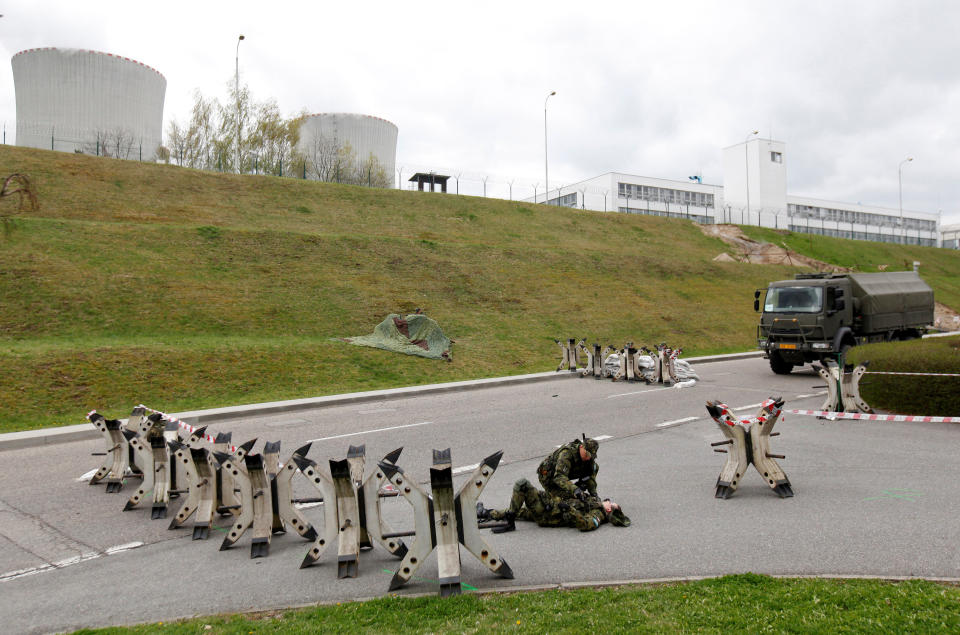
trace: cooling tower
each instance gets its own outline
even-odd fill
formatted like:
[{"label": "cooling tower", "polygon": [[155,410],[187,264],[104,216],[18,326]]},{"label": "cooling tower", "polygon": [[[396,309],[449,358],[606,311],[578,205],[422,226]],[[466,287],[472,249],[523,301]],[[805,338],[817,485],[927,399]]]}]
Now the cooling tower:
[{"label": "cooling tower", "polygon": [[312,174],[308,171],[308,177],[332,181],[343,181],[336,168],[329,169],[329,159],[332,152],[349,147],[354,163],[353,168],[362,172],[356,177],[345,182],[363,183],[362,171],[372,154],[391,187],[394,182],[398,129],[396,125],[382,118],[359,114],[345,113],[319,113],[307,116],[301,127],[298,150],[315,168]]},{"label": "cooling tower", "polygon": [[152,160],[162,140],[162,121],[166,80],[157,70],[131,59],[103,52],[73,49],[39,48],[18,52],[12,59],[16,98],[17,127],[16,144],[20,146],[100,154],[119,158]]}]

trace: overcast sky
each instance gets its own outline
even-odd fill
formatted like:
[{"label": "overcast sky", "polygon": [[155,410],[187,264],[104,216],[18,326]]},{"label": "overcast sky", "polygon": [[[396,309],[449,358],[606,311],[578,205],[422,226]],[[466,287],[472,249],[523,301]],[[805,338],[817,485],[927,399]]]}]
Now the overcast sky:
[{"label": "overcast sky", "polygon": [[0,118],[12,143],[17,119],[10,57],[21,50],[47,46],[98,50],[133,58],[159,70],[167,79],[164,122],[187,119],[195,90],[223,100],[234,75],[237,35],[246,35],[239,49],[240,79],[258,100],[274,98],[283,112],[354,112],[386,118],[399,126],[397,164],[406,176],[423,169],[461,175],[460,192],[478,194],[486,177],[488,194],[506,198],[512,180],[514,198],[529,197],[544,181],[544,99],[553,90],[548,109],[550,183],[555,187],[612,171],[681,180],[700,172],[705,183],[722,184],[722,148],[742,142],[751,130],[786,143],[789,194],[898,208],[898,164],[909,155],[915,160],[903,168],[903,208],[943,213],[943,223],[960,223],[960,3],[941,0],[640,2],[432,2],[203,2],[0,0],[0,52],[7,61],[0,70]]}]

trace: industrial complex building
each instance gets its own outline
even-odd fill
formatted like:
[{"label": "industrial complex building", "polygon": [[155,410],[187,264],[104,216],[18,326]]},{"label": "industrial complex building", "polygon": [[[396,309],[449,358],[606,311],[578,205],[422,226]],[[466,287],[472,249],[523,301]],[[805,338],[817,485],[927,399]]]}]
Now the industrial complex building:
[{"label": "industrial complex building", "polygon": [[770,139],[753,138],[723,150],[723,185],[702,184],[696,176],[681,181],[617,173],[609,173],[551,190],[546,197],[547,204],[595,210],[687,218],[702,223],[727,223],[750,224],[843,238],[934,246],[957,246],[959,227],[955,227],[949,238],[945,232],[941,235],[938,213],[893,209],[883,207],[823,200],[788,194],[786,190],[787,152],[783,142]]},{"label": "industrial complex building", "polygon": [[95,51],[52,48],[23,50],[12,57],[17,112],[16,143],[20,146],[87,153],[133,159],[152,160],[161,143],[166,79],[155,69],[123,56]]},{"label": "industrial complex building", "polygon": [[[327,181],[343,181],[337,171],[345,167],[362,176],[362,171],[372,165],[379,169],[384,178],[383,183],[374,183],[383,186],[392,187],[394,180],[398,127],[391,122],[381,118],[362,114],[342,113],[320,113],[307,116],[300,128],[300,138],[297,149],[314,168],[306,170],[307,177]],[[336,158],[350,155],[350,166],[341,166]],[[353,180],[363,182],[362,178]]]}]

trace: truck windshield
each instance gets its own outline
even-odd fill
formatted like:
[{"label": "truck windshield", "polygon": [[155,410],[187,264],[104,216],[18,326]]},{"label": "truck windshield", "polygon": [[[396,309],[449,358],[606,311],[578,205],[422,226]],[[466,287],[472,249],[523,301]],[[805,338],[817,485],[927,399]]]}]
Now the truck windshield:
[{"label": "truck windshield", "polygon": [[818,313],[822,307],[822,287],[772,287],[767,290],[764,308],[764,312],[789,313]]}]

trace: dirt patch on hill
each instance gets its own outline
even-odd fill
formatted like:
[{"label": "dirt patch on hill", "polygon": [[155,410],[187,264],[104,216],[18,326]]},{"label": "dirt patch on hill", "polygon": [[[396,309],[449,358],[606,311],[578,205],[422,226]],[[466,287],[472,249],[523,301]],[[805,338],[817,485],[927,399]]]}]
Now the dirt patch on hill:
[{"label": "dirt patch on hill", "polygon": [[701,225],[697,226],[707,235],[719,238],[732,247],[731,251],[719,254],[714,260],[719,261],[733,261],[757,264],[785,264],[791,266],[805,267],[819,271],[842,272],[850,271],[850,269],[822,262],[789,250],[784,246],[780,246],[770,243],[756,241],[746,236],[737,225],[721,224]]}]

